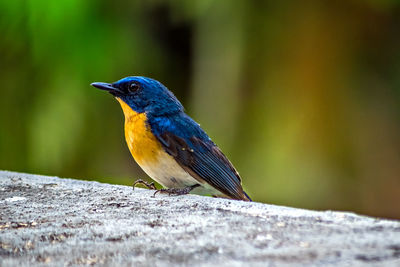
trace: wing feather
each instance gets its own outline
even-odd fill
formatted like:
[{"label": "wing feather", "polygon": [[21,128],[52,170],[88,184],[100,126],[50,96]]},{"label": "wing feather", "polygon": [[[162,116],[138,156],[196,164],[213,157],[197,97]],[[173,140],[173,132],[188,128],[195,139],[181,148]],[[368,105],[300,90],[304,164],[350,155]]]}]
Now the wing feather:
[{"label": "wing feather", "polygon": [[165,132],[157,136],[167,153],[174,157],[178,164],[182,167],[195,178],[201,182],[205,181],[206,182],[229,197],[237,199],[247,199],[242,189],[240,176],[230,162],[218,147],[209,139],[203,140],[195,136],[191,136],[190,138],[184,138],[170,132]]}]

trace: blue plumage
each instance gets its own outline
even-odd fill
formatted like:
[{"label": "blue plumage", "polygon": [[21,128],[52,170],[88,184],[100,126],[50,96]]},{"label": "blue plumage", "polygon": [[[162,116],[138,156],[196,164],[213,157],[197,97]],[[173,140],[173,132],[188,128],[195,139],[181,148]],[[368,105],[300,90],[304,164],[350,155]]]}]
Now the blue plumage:
[{"label": "blue plumage", "polygon": [[211,185],[227,195],[241,199],[243,194],[241,186],[241,181],[239,175],[217,146],[213,143],[206,133],[201,129],[199,125],[183,112],[178,113],[170,116],[153,117],[148,120],[151,129],[154,134],[162,144],[167,153],[174,157],[181,166],[199,180],[204,180]]},{"label": "blue plumage", "polygon": [[135,76],[122,79],[112,84],[98,83],[93,84],[94,86],[108,91],[115,96],[121,99],[132,108],[136,113],[146,113],[148,127],[166,152],[176,160],[176,162],[200,184],[207,183],[224,195],[234,199],[251,200],[242,189],[240,176],[231,163],[198,124],[185,113],[182,105],[172,93],[166,87],[156,80],[144,77]]},{"label": "blue plumage", "polygon": [[[147,115],[152,116],[156,116],[172,114],[183,110],[183,106],[173,94],[163,85],[154,79],[138,76],[124,78],[112,84],[112,86],[119,89],[124,92],[128,92],[128,94],[124,94],[120,96],[133,110],[139,113],[146,112]],[[130,87],[133,84],[137,85],[138,89],[133,93],[129,93]]]}]

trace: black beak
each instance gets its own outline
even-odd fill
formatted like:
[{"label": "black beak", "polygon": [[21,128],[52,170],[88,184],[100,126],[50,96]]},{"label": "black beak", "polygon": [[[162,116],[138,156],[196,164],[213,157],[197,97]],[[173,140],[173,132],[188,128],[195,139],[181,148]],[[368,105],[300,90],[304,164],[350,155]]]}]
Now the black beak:
[{"label": "black beak", "polygon": [[108,83],[99,82],[98,82],[91,83],[92,86],[97,88],[103,90],[107,91],[114,95],[119,93],[123,93],[117,88],[113,87],[113,85]]}]

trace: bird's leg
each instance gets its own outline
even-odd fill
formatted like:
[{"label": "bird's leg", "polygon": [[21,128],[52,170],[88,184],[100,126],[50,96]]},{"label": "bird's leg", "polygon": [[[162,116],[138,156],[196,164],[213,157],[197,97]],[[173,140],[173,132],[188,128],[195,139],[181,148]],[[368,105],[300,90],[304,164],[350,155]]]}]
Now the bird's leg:
[{"label": "bird's leg", "polygon": [[150,183],[141,179],[139,179],[135,181],[133,185],[133,191],[134,189],[137,184],[141,184],[147,187],[148,189],[157,190],[157,189],[154,184],[154,182],[152,182]]},{"label": "bird's leg", "polygon": [[165,188],[157,190],[154,194],[153,196],[154,198],[157,193],[168,193],[168,195],[183,195],[188,194],[194,189],[200,186],[200,184],[194,184],[196,185],[189,186],[182,188],[169,188],[165,189]]}]

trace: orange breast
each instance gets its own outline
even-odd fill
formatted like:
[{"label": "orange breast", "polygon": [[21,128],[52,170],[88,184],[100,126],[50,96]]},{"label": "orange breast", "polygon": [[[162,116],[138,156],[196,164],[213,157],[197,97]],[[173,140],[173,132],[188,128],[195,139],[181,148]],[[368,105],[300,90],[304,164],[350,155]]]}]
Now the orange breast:
[{"label": "orange breast", "polygon": [[151,132],[146,122],[147,117],[145,113],[138,113],[134,111],[123,101],[119,98],[117,98],[123,110],[125,117],[125,138],[129,149],[132,155],[136,161],[139,165],[145,165],[149,164],[153,162],[157,162],[159,155],[162,150],[161,146]]}]

